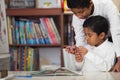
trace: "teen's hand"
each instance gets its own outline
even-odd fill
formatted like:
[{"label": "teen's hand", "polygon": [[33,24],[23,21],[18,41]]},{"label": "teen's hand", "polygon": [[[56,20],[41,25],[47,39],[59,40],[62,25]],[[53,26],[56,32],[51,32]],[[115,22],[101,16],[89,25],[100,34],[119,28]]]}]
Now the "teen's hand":
[{"label": "teen's hand", "polygon": [[72,46],[67,46],[65,49],[68,53],[75,54],[76,50],[76,46],[70,47]]},{"label": "teen's hand", "polygon": [[120,72],[120,57],[118,57],[118,61],[117,62],[112,70],[112,72],[117,72],[115,71]]}]

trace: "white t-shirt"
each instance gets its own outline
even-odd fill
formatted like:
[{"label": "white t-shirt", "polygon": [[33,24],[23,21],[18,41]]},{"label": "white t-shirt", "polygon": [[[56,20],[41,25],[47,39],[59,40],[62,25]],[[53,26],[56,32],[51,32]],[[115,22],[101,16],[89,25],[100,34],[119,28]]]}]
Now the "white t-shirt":
[{"label": "white t-shirt", "polygon": [[113,67],[115,60],[115,51],[112,43],[107,40],[105,41],[100,45],[98,47],[94,47],[87,45],[89,46],[86,46],[88,50],[88,52],[85,56],[83,60],[84,61],[80,63],[76,62],[76,66],[79,68],[80,68],[82,64],[82,66],[81,70],[84,72],[91,71],[108,71]]},{"label": "white t-shirt", "polygon": [[[120,56],[120,14],[117,8],[113,2],[111,1],[113,0],[92,0],[94,4],[94,11],[92,15],[90,16],[95,15],[100,15],[105,17],[109,20],[110,24],[110,31],[112,36],[113,42],[113,43],[115,46],[115,50],[117,54],[117,56]],[[74,14],[73,16],[73,20],[72,25],[74,26],[75,34],[76,45],[79,46],[87,44],[85,42],[85,36],[83,30],[83,26],[82,28],[83,22],[86,20],[84,19],[78,19]]]}]

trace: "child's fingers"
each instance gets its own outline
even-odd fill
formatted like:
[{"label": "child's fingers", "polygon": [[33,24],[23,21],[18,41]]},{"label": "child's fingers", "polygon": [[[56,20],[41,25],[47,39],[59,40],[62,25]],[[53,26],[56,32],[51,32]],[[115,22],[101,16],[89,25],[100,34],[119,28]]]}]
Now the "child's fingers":
[{"label": "child's fingers", "polygon": [[76,53],[75,56],[75,58],[77,62],[81,62],[83,59],[80,53]]}]

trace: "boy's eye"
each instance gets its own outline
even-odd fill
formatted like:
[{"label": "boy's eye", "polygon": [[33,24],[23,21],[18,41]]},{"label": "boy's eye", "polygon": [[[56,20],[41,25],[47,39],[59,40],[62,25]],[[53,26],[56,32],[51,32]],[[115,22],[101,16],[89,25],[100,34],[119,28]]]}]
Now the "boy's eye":
[{"label": "boy's eye", "polygon": [[92,37],[92,34],[89,34],[86,36],[91,37]]},{"label": "boy's eye", "polygon": [[75,15],[84,13],[84,11],[80,11],[76,13],[74,12]]},{"label": "boy's eye", "polygon": [[85,11],[81,11],[76,14],[83,14],[84,12]]},{"label": "boy's eye", "polygon": [[83,13],[85,11],[81,10],[83,11],[79,11],[78,13]]}]

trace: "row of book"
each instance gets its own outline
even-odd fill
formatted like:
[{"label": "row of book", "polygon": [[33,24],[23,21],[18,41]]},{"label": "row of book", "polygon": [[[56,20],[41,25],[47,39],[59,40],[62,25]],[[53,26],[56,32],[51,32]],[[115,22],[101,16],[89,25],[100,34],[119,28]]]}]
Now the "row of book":
[{"label": "row of book", "polygon": [[8,0],[6,3],[7,8],[59,8],[63,9],[64,13],[72,13],[72,11],[68,8],[67,4],[67,0]]},{"label": "row of book", "polygon": [[10,71],[33,71],[40,70],[39,63],[39,49],[37,48],[23,47],[18,47],[20,48],[15,47],[11,47],[13,48],[10,48]]},{"label": "row of book", "polygon": [[48,17],[39,18],[39,20],[33,20],[22,18],[16,19],[15,17],[11,17],[7,16],[8,32],[8,40],[9,44],[23,44],[21,45],[28,44],[60,44],[61,39],[59,33],[52,17],[46,18]]},{"label": "row of book", "polygon": [[6,4],[8,7],[9,8],[61,8],[61,0],[7,0]]}]

